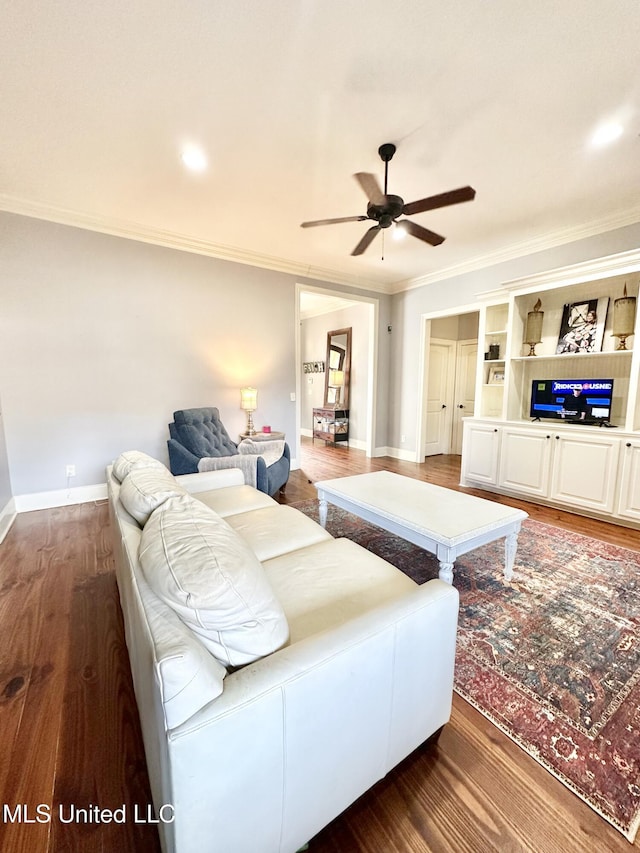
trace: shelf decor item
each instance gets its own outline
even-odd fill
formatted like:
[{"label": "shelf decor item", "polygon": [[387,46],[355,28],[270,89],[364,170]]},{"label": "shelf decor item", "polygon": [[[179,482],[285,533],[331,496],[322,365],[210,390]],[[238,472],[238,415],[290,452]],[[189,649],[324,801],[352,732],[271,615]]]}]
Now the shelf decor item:
[{"label": "shelf decor item", "polygon": [[563,312],[556,354],[581,354],[601,352],[606,317],[609,300],[608,296],[597,299],[586,300],[582,302],[565,304]]},{"label": "shelf decor item", "polygon": [[245,434],[249,436],[254,436],[256,433],[253,422],[252,415],[257,407],[257,389],[250,387],[241,388],[241,408],[247,412],[247,426]]},{"label": "shelf decor item", "polygon": [[636,297],[627,296],[627,287],[625,282],[623,293],[624,296],[614,301],[613,326],[612,336],[619,338],[619,343],[616,350],[626,350],[626,338],[634,333],[636,313]]},{"label": "shelf decor item", "polygon": [[540,310],[542,304],[540,298],[536,302],[532,311],[528,312],[524,339],[524,343],[530,346],[530,350],[527,356],[536,356],[535,349],[536,344],[540,343],[542,339],[542,328],[544,312]]},{"label": "shelf decor item", "polygon": [[505,376],[504,367],[491,366],[489,370],[488,384],[493,385],[500,385],[504,384],[504,380]]}]

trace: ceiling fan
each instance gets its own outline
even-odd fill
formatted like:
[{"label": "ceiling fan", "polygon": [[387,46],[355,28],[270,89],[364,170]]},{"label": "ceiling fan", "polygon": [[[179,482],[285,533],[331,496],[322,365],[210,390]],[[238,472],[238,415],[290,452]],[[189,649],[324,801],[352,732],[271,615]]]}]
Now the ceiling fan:
[{"label": "ceiling fan", "polygon": [[472,187],[467,186],[405,204],[401,197],[387,193],[388,164],[396,152],[396,146],[390,142],[380,146],[378,153],[385,164],[384,191],[383,193],[374,174],[361,172],[354,175],[369,200],[366,215],[308,221],[300,224],[304,228],[339,223],[372,220],[377,223],[369,229],[351,253],[354,257],[363,254],[380,230],[388,228],[394,223],[411,235],[433,246],[441,244],[446,238],[407,219],[397,219],[402,215],[411,215],[467,201],[473,200],[476,193]]}]

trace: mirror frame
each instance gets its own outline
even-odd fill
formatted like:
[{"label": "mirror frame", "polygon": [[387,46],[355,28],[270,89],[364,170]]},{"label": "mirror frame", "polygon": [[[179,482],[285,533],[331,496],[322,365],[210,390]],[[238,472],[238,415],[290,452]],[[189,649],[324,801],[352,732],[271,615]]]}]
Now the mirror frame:
[{"label": "mirror frame", "polygon": [[[352,327],[329,331],[327,335],[327,345],[325,367],[325,380],[324,407],[342,410],[349,410],[351,353],[351,341]],[[330,373],[331,369],[341,369],[344,374],[344,384],[340,403],[337,407],[334,400],[330,400]],[[333,339],[341,336],[346,336],[346,346],[344,350],[333,343]],[[335,363],[336,353],[339,360],[337,367],[331,365]],[[332,352],[335,356],[332,362]]]}]

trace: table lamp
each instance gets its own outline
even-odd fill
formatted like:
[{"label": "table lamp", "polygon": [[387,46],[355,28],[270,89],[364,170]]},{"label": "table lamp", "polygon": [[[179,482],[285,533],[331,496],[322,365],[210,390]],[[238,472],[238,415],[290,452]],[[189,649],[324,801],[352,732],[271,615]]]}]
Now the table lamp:
[{"label": "table lamp", "polygon": [[241,408],[247,412],[247,425],[246,434],[251,436],[256,434],[254,427],[252,416],[257,407],[257,389],[250,387],[241,388]]},{"label": "table lamp", "polygon": [[535,356],[535,345],[541,342],[542,338],[542,328],[544,313],[540,309],[542,304],[540,299],[538,299],[532,311],[528,312],[525,330],[524,343],[530,346],[530,350],[527,356]]},{"label": "table lamp", "polygon": [[627,296],[627,288],[625,281],[623,296],[624,297],[614,300],[613,325],[612,335],[619,338],[619,342],[617,350],[626,350],[626,338],[634,333],[636,310],[636,298]]}]

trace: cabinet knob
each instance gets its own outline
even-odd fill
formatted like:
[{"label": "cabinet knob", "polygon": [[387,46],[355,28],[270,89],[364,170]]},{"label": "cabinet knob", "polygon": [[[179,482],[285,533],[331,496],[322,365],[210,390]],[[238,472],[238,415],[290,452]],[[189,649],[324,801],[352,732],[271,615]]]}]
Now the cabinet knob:
[{"label": "cabinet knob", "polygon": [[442,404],[441,408],[444,409],[446,409],[447,405],[446,407],[446,404]]},{"label": "cabinet knob", "polygon": [[546,435],[546,439],[550,439],[551,436],[550,435]]},{"label": "cabinet knob", "polygon": [[494,428],[494,433],[497,433],[498,431],[498,429],[496,428]]},{"label": "cabinet knob", "polygon": [[556,440],[559,440],[560,436],[558,435],[555,436]]},{"label": "cabinet knob", "polygon": [[464,409],[464,405],[463,404],[459,404],[458,407],[460,409]]},{"label": "cabinet knob", "polygon": [[630,442],[627,442],[626,444],[626,448],[627,446],[628,448],[632,446]]}]

